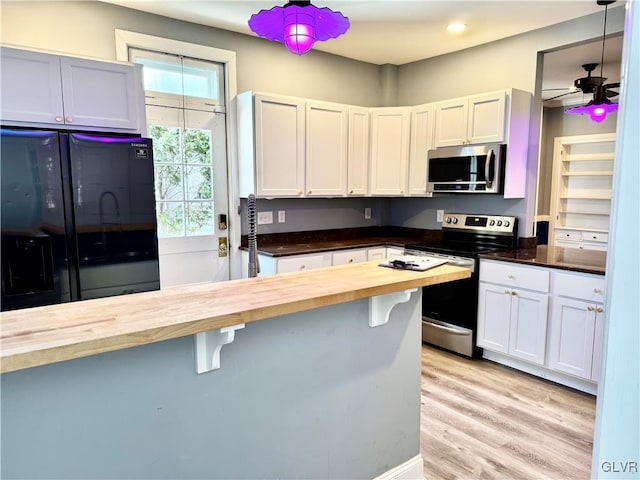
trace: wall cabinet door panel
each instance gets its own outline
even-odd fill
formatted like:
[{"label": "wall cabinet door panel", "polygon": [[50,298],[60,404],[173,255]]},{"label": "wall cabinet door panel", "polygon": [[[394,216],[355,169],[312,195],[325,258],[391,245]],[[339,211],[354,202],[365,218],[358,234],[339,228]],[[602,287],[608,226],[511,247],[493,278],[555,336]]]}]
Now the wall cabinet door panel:
[{"label": "wall cabinet door panel", "polygon": [[345,196],[347,191],[347,153],[348,114],[346,106],[322,102],[306,101],[306,136],[305,140],[306,147],[305,164],[306,196]]},{"label": "wall cabinet door panel", "polygon": [[409,195],[416,196],[426,195],[427,191],[426,187],[427,177],[427,165],[428,151],[433,148],[433,104],[427,104],[412,108],[411,114],[411,127],[410,150],[408,184],[408,191]]},{"label": "wall cabinet door panel", "polygon": [[305,107],[304,102],[298,99],[259,94],[255,96],[255,161],[256,195],[261,197],[302,196],[304,192],[305,116]]},{"label": "wall cabinet door panel", "polygon": [[369,140],[369,108],[349,107],[348,156],[348,160],[347,191],[348,195],[365,195],[368,191]]},{"label": "wall cabinet door panel", "polygon": [[370,194],[375,195],[405,195],[407,190],[407,174],[410,131],[410,109],[402,107],[376,108],[371,110],[371,141],[370,164]]}]

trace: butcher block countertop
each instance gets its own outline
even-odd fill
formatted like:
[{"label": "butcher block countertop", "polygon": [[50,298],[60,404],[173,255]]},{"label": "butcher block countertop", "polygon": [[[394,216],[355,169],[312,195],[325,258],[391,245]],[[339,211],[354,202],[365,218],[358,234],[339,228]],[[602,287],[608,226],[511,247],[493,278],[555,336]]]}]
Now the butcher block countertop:
[{"label": "butcher block countertop", "polygon": [[156,291],[5,312],[0,313],[1,325],[0,348],[2,373],[133,347],[269,318],[390,293],[470,277],[470,270],[446,264],[423,272],[392,269],[378,266],[378,260],[362,263],[277,275],[174,288]]}]

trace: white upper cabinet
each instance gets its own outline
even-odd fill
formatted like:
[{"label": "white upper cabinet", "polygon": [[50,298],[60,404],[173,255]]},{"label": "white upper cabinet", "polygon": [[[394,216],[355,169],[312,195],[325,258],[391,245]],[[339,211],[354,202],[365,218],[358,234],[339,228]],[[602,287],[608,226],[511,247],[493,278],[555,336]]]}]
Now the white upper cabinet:
[{"label": "white upper cabinet", "polygon": [[433,104],[426,104],[411,108],[411,126],[409,167],[408,178],[408,193],[412,196],[427,195],[426,183],[427,179],[427,160],[428,152],[433,146]]},{"label": "white upper cabinet", "polygon": [[343,105],[307,100],[306,105],[306,153],[305,157],[306,185],[306,196],[344,196],[347,192],[348,107]]},{"label": "white upper cabinet", "polygon": [[349,107],[348,157],[347,193],[354,196],[367,194],[368,188],[369,141],[369,109],[364,107]]},{"label": "white upper cabinet", "polygon": [[237,97],[238,113],[238,152],[240,164],[240,194],[245,197],[252,193],[260,197],[299,197],[304,195],[305,181],[304,163],[305,153],[305,100],[281,96],[246,92]]},{"label": "white upper cabinet", "polygon": [[407,195],[407,177],[410,131],[410,108],[406,107],[371,108],[371,141],[369,182],[370,194],[375,195]]},{"label": "white upper cabinet", "polygon": [[141,66],[132,64],[109,62],[62,56],[26,50],[2,47],[1,51],[2,65],[2,121],[8,124],[42,126],[71,129],[76,128],[143,132],[146,128]]},{"label": "white upper cabinet", "polygon": [[350,149],[349,140],[349,107],[345,105],[271,94],[255,93],[248,91],[237,96],[238,145],[240,186],[240,196],[245,197],[252,193],[261,198],[282,197],[335,197],[347,195],[349,150],[359,152],[362,147]]},{"label": "white upper cabinet", "polygon": [[499,143],[504,141],[505,135],[505,119],[506,91],[495,92],[448,100],[436,103],[435,147],[451,146],[484,143]]},{"label": "white upper cabinet", "polygon": [[470,144],[505,143],[507,147],[504,187],[504,198],[524,198],[526,191],[527,166],[529,150],[529,121],[531,110],[531,94],[517,89],[508,89],[437,102],[434,107],[435,112],[434,125],[434,148],[449,146],[457,146]]}]

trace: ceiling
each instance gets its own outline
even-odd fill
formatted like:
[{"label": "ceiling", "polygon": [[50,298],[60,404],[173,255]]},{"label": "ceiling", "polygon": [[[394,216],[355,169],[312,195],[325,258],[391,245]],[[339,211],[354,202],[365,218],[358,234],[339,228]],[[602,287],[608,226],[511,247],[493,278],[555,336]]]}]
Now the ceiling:
[{"label": "ceiling", "polygon": [[[572,0],[556,1],[534,0],[465,1],[453,0],[446,1],[428,0],[397,1],[393,0],[313,0],[314,5],[340,11],[350,19],[351,26],[347,33],[336,39],[316,43],[313,49],[371,63],[399,65],[460,50],[605,10],[594,0]],[[253,0],[249,1],[167,0],[105,0],[111,3],[151,13],[255,36],[246,23],[252,14],[287,2]],[[584,63],[600,63],[601,42],[568,49],[545,55],[543,100],[563,92],[548,89],[569,87],[575,79],[586,75],[580,66]],[[618,81],[622,41],[607,40],[603,77],[609,77],[608,82]],[[467,29],[459,34],[449,34],[445,27],[453,21],[467,24]],[[561,99],[581,101],[584,95],[580,92]],[[599,68],[592,75],[599,75]]]}]

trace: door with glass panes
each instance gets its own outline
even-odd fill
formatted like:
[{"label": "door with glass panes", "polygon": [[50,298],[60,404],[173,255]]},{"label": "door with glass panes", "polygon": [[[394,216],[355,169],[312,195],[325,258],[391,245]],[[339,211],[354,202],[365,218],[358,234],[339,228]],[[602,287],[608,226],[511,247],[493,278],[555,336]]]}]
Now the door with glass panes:
[{"label": "door with glass panes", "polygon": [[143,64],[148,135],[153,138],[156,205],[158,231],[161,288],[229,279],[228,235],[227,222],[228,217],[226,119],[223,64],[130,48],[130,60]]}]

